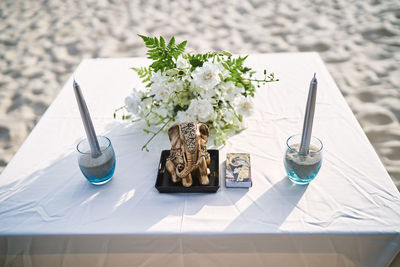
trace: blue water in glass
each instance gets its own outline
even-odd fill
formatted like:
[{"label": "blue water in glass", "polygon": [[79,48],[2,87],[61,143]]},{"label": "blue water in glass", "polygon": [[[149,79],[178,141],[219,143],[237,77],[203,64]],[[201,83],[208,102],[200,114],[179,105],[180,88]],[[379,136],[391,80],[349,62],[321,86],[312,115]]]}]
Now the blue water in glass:
[{"label": "blue water in glass", "polygon": [[304,172],[300,174],[296,172],[296,169],[289,165],[286,160],[284,161],[285,169],[289,179],[293,182],[297,184],[307,184],[309,183],[315,178],[319,171],[321,167],[321,162],[314,168],[307,173],[310,175],[304,175]]},{"label": "blue water in glass", "polygon": [[89,168],[79,165],[80,168],[83,174],[90,183],[97,185],[105,184],[106,183],[110,181],[113,176],[115,169],[116,162],[115,157],[112,159],[112,163],[110,166],[106,166],[110,164],[109,163],[104,165],[99,168],[100,167],[96,167],[95,166],[96,170],[93,170],[93,168]]}]

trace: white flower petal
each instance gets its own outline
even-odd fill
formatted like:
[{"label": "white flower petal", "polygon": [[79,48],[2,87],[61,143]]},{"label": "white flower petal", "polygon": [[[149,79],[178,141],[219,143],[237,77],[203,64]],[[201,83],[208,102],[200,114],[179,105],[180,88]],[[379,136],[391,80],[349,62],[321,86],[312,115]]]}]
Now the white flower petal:
[{"label": "white flower petal", "polygon": [[176,64],[177,68],[183,69],[187,69],[191,67],[191,66],[188,60],[186,59],[181,55],[179,55],[177,59]]},{"label": "white flower petal", "polygon": [[220,76],[219,78],[220,71],[217,66],[209,62],[205,62],[202,67],[199,67],[195,69],[192,73],[193,78],[192,83],[195,87],[196,86],[200,87],[206,90],[212,89],[214,87],[221,81]]},{"label": "white flower petal", "polygon": [[137,114],[139,110],[139,106],[141,101],[141,98],[139,94],[135,89],[130,95],[125,98],[125,104],[128,111],[133,114]]}]

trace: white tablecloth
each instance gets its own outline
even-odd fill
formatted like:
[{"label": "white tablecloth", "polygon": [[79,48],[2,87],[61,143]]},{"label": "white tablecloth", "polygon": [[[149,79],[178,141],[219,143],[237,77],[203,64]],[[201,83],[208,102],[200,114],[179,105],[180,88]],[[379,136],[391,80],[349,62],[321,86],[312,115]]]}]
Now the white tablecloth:
[{"label": "white tablecloth", "polygon": [[[122,105],[125,96],[136,86],[140,86],[139,77],[129,68],[149,63],[143,58],[99,59],[84,60],[77,69],[75,76],[82,88],[98,134],[108,136],[112,141],[117,157],[116,171],[113,180],[104,186],[93,186],[86,181],[78,168],[75,147],[78,141],[84,137],[84,131],[72,89],[72,78],[68,82],[0,177],[0,265],[25,266],[260,266],[384,266],[390,263],[400,249],[400,195],[318,55],[313,53],[251,55],[246,62],[261,74],[264,68],[274,72],[281,81],[259,87],[255,99],[256,109],[253,115],[247,119],[248,129],[230,138],[226,146],[220,149],[220,178],[224,177],[223,163],[227,152],[249,152],[251,156],[253,187],[248,190],[221,187],[216,194],[160,194],[154,187],[161,149],[169,149],[168,135],[163,134],[156,138],[150,146],[150,152],[141,152],[141,147],[149,136],[142,131],[140,122],[132,125],[112,118],[113,110]],[[286,177],[282,160],[287,136],[300,132],[310,79],[316,71],[319,84],[313,134],[324,142],[324,159],[320,173],[309,186],[293,186]]]}]

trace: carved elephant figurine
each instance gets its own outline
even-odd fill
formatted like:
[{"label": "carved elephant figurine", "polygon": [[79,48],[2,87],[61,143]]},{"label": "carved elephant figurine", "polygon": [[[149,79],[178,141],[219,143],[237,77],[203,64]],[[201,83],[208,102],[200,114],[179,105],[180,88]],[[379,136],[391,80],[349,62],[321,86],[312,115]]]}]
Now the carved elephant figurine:
[{"label": "carved elephant figurine", "polygon": [[209,128],[204,124],[193,122],[186,122],[179,124],[177,123],[169,128],[168,133],[171,145],[171,151],[170,155],[167,159],[166,168],[170,174],[173,182],[176,183],[181,181],[183,186],[190,187],[193,183],[193,177],[198,178],[201,185],[209,185],[209,176],[210,172],[209,168],[210,162],[210,156],[206,148],[209,136]]}]

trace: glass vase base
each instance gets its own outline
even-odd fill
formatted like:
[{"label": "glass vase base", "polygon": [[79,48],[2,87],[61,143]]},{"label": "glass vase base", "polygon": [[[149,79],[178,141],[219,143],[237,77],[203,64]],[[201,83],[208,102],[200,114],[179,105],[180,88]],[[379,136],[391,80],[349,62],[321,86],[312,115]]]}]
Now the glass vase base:
[{"label": "glass vase base", "polygon": [[289,180],[294,183],[300,185],[306,185],[310,183],[315,177],[306,179],[304,179],[293,177],[288,175]]}]

